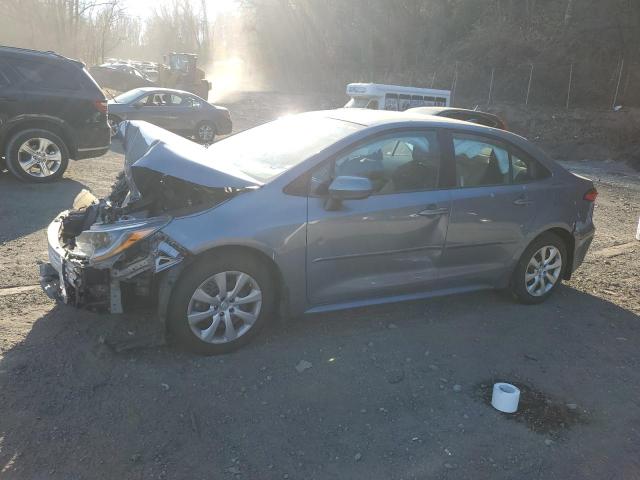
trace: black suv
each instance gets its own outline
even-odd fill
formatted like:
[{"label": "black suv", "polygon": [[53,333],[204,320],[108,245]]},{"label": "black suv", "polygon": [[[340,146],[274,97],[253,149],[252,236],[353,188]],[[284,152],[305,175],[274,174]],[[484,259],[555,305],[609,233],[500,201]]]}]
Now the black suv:
[{"label": "black suv", "polygon": [[45,182],[60,178],[66,169],[70,158],[77,159],[101,156],[108,151],[110,143],[110,132],[107,120],[107,101],[102,91],[81,63],[54,53],[0,46],[0,157],[4,156],[6,166],[12,174],[24,181]]}]

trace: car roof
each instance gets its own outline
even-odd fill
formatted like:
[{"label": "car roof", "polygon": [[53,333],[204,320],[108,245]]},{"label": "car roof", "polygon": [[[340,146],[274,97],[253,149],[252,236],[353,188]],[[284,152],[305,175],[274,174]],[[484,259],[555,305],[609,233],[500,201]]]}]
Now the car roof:
[{"label": "car roof", "polygon": [[184,95],[198,96],[194,94],[186,91],[174,89],[155,87],[140,87],[135,89],[141,93],[151,92],[166,93],[172,93]]},{"label": "car roof", "polygon": [[52,51],[42,51],[38,50],[15,47],[0,45],[0,53],[8,54],[16,56],[28,56],[37,58],[41,58],[59,60],[63,60],[71,62],[79,65],[84,66],[82,62],[65,57],[64,56]]},{"label": "car roof", "polygon": [[436,115],[440,114],[444,112],[453,112],[472,113],[477,115],[481,115],[493,117],[497,117],[496,115],[488,112],[477,110],[453,107],[437,106],[433,106],[429,107],[416,107],[406,110],[406,112],[427,114],[430,115]]},{"label": "car roof", "polygon": [[412,127],[454,128],[458,130],[465,130],[470,133],[487,134],[515,144],[527,151],[535,150],[541,151],[525,138],[512,132],[479,124],[441,116],[428,115],[418,112],[412,112],[408,110],[403,112],[354,108],[342,108],[309,113],[353,123],[366,127],[395,126],[402,128]]},{"label": "car roof", "polygon": [[405,111],[404,112],[380,110],[353,108],[343,108],[339,109],[322,111],[317,113],[326,117],[336,119],[369,127],[373,126],[413,121],[434,126],[451,126],[452,124],[465,125],[475,125],[482,128],[488,128],[462,121],[443,117],[439,117],[425,116],[424,113]]}]

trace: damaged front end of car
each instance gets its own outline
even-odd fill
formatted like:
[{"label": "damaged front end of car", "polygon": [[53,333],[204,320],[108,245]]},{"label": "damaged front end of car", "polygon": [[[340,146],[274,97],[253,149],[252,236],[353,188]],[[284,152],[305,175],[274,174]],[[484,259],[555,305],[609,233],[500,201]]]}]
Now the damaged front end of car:
[{"label": "damaged front end of car", "polygon": [[106,199],[98,199],[85,189],[76,197],[72,209],[61,213],[48,227],[49,262],[40,265],[40,282],[47,295],[63,303],[100,312],[119,313],[138,307],[166,302],[170,293],[170,271],[175,278],[180,267],[192,254],[162,231],[165,227],[177,219],[207,210],[259,185],[239,172],[221,171],[208,166],[204,148],[145,122],[125,122],[121,127],[125,152],[125,174],[115,183],[113,193]]}]

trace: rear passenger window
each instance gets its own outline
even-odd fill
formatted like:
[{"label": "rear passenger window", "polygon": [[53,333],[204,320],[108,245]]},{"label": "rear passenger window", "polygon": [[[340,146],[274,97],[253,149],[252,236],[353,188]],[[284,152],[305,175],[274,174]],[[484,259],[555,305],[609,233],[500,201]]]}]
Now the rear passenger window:
[{"label": "rear passenger window", "polygon": [[59,90],[78,90],[81,86],[79,79],[79,70],[72,67],[59,65],[46,61],[33,61],[15,58],[7,58],[6,62],[24,78],[27,83],[44,89]]},{"label": "rear passenger window", "polygon": [[496,185],[521,184],[549,177],[550,173],[543,165],[528,156],[521,153],[515,149],[511,151],[501,144],[476,135],[454,134],[453,138],[456,170],[456,186],[461,187],[472,187]]},{"label": "rear passenger window", "polygon": [[453,138],[456,169],[456,184],[460,187],[469,187],[510,184],[509,154],[503,147],[472,135],[454,134]]},{"label": "rear passenger window", "polygon": [[513,183],[518,184],[527,183],[536,180],[547,178],[550,174],[550,172],[538,162],[526,156],[512,153],[511,155]]}]

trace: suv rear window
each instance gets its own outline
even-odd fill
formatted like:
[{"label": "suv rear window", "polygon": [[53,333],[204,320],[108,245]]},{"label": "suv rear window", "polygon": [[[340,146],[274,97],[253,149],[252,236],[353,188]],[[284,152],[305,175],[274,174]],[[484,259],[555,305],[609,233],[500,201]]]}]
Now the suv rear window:
[{"label": "suv rear window", "polygon": [[77,69],[69,65],[62,65],[47,61],[36,61],[18,58],[6,58],[4,61],[20,74],[29,85],[36,86],[43,89],[60,90],[76,90],[81,89],[81,85]]}]

